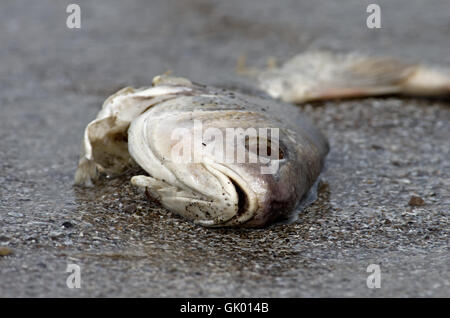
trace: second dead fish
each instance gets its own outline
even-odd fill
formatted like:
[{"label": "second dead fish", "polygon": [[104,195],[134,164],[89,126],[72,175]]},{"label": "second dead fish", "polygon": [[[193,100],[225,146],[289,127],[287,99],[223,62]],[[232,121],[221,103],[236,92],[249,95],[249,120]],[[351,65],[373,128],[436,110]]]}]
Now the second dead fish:
[{"label": "second dead fish", "polygon": [[361,97],[398,94],[403,95],[435,97],[450,97],[450,73],[423,65],[390,57],[367,56],[359,53],[335,53],[327,51],[313,51],[300,54],[289,60],[279,67],[270,67],[266,70],[247,69],[244,65],[240,65],[240,72],[255,78],[258,87],[274,98],[293,103],[301,103],[310,101]]}]

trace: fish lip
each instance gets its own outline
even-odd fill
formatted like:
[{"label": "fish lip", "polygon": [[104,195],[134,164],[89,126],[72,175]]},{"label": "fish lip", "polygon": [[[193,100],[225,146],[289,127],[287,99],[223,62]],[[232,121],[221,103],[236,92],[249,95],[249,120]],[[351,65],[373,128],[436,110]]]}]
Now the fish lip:
[{"label": "fish lip", "polygon": [[[205,167],[211,168],[223,174],[233,185],[235,190],[239,198],[239,192],[242,192],[245,196],[245,207],[244,212],[240,211],[241,206],[240,197],[237,203],[238,209],[235,215],[229,219],[218,223],[216,222],[208,226],[215,226],[219,227],[224,226],[236,226],[247,222],[251,220],[256,214],[259,209],[259,205],[258,198],[256,194],[251,188],[245,179],[241,176],[235,171],[228,166],[214,161],[208,158],[205,158]],[[200,224],[210,224],[212,222],[208,221]],[[210,220],[213,222],[216,220]]]}]

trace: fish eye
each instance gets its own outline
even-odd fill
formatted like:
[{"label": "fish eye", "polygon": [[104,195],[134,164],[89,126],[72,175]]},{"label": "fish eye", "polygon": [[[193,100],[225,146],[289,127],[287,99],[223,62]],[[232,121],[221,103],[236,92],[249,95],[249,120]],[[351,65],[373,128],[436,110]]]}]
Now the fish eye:
[{"label": "fish eye", "polygon": [[[256,152],[257,156],[272,158],[272,141],[270,137],[268,138],[264,138],[265,140],[266,150],[263,154],[261,149],[260,147],[262,144],[261,140],[263,139],[258,136],[256,138],[252,138],[252,142],[253,146],[256,142]],[[285,158],[285,153],[280,144],[279,142],[278,144],[278,157],[275,159],[281,160]],[[245,148],[248,152],[255,149],[250,149],[250,140],[249,136],[245,136]]]}]

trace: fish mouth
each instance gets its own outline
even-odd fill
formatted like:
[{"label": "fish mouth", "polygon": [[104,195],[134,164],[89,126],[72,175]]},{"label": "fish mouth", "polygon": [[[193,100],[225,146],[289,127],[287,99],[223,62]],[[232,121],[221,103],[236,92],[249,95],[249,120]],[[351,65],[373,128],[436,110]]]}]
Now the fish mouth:
[{"label": "fish mouth", "polygon": [[221,222],[217,222],[217,220],[195,220],[194,222],[201,225],[213,227],[232,226],[240,225],[246,223],[254,217],[259,208],[258,199],[256,195],[244,178],[229,167],[219,163],[209,162],[206,165],[208,170],[212,171],[214,170],[221,174],[228,179],[227,183],[234,189],[236,195],[234,204],[235,208],[235,214],[230,218]]},{"label": "fish mouth", "polygon": [[216,184],[215,195],[213,196],[205,192],[208,184],[200,185],[195,188],[185,184],[176,187],[163,180],[156,179],[150,176],[145,176],[141,175],[132,177],[131,182],[133,185],[144,189],[145,193],[152,199],[160,204],[164,207],[180,215],[185,217],[195,223],[207,227],[220,227],[239,226],[253,219],[259,210],[258,198],[244,178],[228,167],[221,164],[213,163],[204,163],[200,172],[204,174],[205,169],[215,178],[220,181],[220,185]]}]

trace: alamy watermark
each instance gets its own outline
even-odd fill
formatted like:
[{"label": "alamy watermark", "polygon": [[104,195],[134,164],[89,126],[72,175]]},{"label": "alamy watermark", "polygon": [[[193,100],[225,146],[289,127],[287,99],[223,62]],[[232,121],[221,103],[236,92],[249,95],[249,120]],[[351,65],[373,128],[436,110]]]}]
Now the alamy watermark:
[{"label": "alamy watermark", "polygon": [[227,163],[236,163],[261,164],[260,172],[263,174],[274,174],[278,171],[279,165],[279,161],[283,159],[283,152],[280,147],[279,128],[223,128],[209,127],[203,130],[203,123],[199,120],[194,120],[193,128],[176,127],[171,133],[171,140],[173,144],[170,161],[177,163],[200,163],[204,162]]},{"label": "alamy watermark", "polygon": [[366,9],[366,12],[371,14],[367,17],[366,22],[366,24],[369,29],[377,28],[381,28],[381,9],[379,5],[377,4],[369,4]]},{"label": "alamy watermark", "polygon": [[381,272],[380,265],[375,264],[371,264],[367,267],[366,271],[367,273],[371,273],[367,278],[366,283],[368,288],[372,289],[377,288],[381,288]]},{"label": "alamy watermark", "polygon": [[66,13],[70,13],[69,14],[66,20],[66,25],[69,29],[73,29],[75,28],[80,29],[81,27],[81,9],[79,5],[77,4],[69,4],[66,9]]},{"label": "alamy watermark", "polygon": [[81,269],[79,265],[75,264],[68,264],[66,270],[67,273],[70,273],[66,280],[66,284],[68,288],[72,289],[76,288],[77,289],[81,288]]}]

